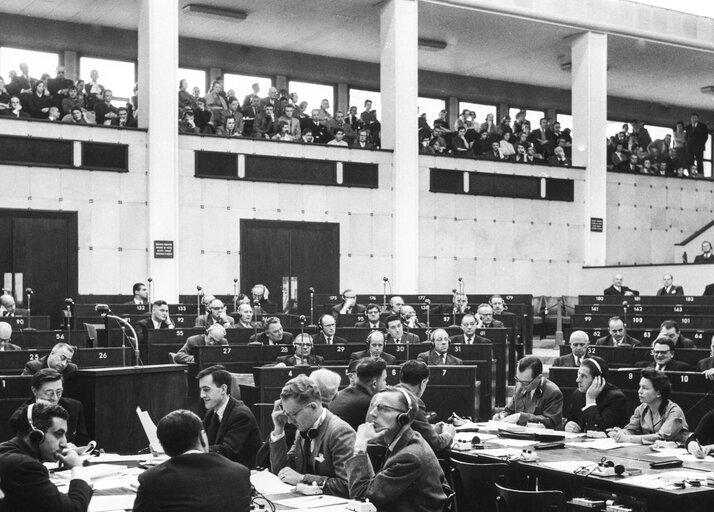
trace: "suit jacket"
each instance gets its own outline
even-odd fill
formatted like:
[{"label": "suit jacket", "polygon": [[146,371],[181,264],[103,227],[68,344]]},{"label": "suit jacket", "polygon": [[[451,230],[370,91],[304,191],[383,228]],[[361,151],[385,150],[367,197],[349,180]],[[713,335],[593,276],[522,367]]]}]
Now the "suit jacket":
[{"label": "suit jacket", "polygon": [[714,366],[714,357],[708,357],[710,358],[705,358],[698,361],[697,365],[697,369],[700,371],[705,371],[713,368]]},{"label": "suit jacket", "polygon": [[556,358],[552,366],[559,367],[579,367],[575,363],[575,356],[571,353],[566,355]]},{"label": "suit jacket", "polygon": [[[206,346],[206,336],[203,334],[199,334],[187,338],[185,343],[179,350],[174,357],[174,361],[180,364],[191,363],[195,362],[195,358],[198,353],[197,347],[202,346]],[[223,340],[219,345],[228,345],[228,340]]]},{"label": "suit jacket", "polygon": [[262,443],[256,419],[251,411],[242,401],[230,397],[224,412],[217,432],[210,428],[215,414],[213,410],[208,412],[203,421],[204,427],[207,433],[210,452],[215,452],[250,469],[254,469],[256,454]]},{"label": "suit jacket", "polygon": [[61,493],[55,485],[50,482],[48,470],[36,457],[31,447],[20,437],[15,437],[11,440],[0,444],[0,487],[5,495],[2,505],[2,510],[6,512],[63,512],[86,511],[92,495],[92,489],[84,480],[74,479],[70,481],[68,494]]},{"label": "suit jacket", "polygon": [[365,423],[371,400],[372,394],[359,383],[355,383],[339,391],[329,406],[332,413],[339,417],[351,426],[356,431],[360,424]]},{"label": "suit jacket", "polygon": [[139,485],[133,508],[133,512],[158,512],[193,511],[211,512],[225,510],[247,512],[250,508],[251,487],[249,469],[215,453],[186,453],[174,457],[163,463],[148,470],[138,476]]},{"label": "suit jacket", "polygon": [[673,285],[674,286],[671,286],[669,291],[666,291],[664,287],[660,288],[655,295],[660,296],[667,296],[684,295],[684,292],[682,287]]},{"label": "suit jacket", "polygon": [[[361,304],[357,303],[351,310],[348,314],[362,314],[366,312],[366,306]],[[331,314],[337,318],[341,314],[340,312],[345,302],[340,303],[333,306]]]},{"label": "suit jacket", "polygon": [[7,351],[18,351],[23,349],[21,347],[10,342],[7,342],[5,345],[4,350]]},{"label": "suit jacket", "polygon": [[[409,344],[412,343],[417,344],[421,342],[418,336],[412,333],[404,332],[400,342]],[[390,336],[392,335],[388,333],[386,338],[385,343],[396,343],[394,339]]]},{"label": "suit jacket", "polygon": [[626,286],[622,286],[619,291],[612,285],[605,289],[603,293],[605,295],[623,295],[627,292],[631,292],[633,295],[638,296],[639,292],[630,288]]},{"label": "suit jacket", "polygon": [[[253,334],[249,339],[249,343],[259,343],[264,345],[268,345],[272,344],[268,338],[265,332],[260,333],[259,331],[257,338]],[[283,331],[283,338],[276,344],[283,345],[288,344],[286,345],[292,344],[293,336],[291,332]]]},{"label": "suit jacket", "polygon": [[[632,346],[640,346],[642,342],[626,334],[622,342],[619,346],[629,345]],[[615,346],[614,340],[610,334],[608,336],[600,338],[596,341],[596,345],[607,346]]]},{"label": "suit jacket", "polygon": [[490,325],[482,327],[485,328],[503,328],[504,326],[503,322],[502,322],[499,320],[493,319]]},{"label": "suit jacket", "polygon": [[571,396],[570,411],[564,422],[572,421],[578,424],[583,433],[589,430],[602,431],[615,427],[623,428],[628,422],[629,416],[626,397],[622,391],[608,382],[596,400],[596,406],[582,410],[586,402],[585,394],[576,389]]},{"label": "suit jacket", "polygon": [[13,313],[5,315],[5,310],[1,316],[20,317],[27,317],[29,314],[29,310],[21,308],[16,307]]},{"label": "suit jacket", "polygon": [[[58,400],[58,405],[62,406],[68,413],[69,417],[67,421],[67,441],[73,443],[78,446],[86,446],[91,440],[87,430],[83,405],[80,401],[67,397],[63,397]],[[17,432],[17,422],[22,412],[23,407],[35,402],[34,396],[22,404],[12,415],[10,419],[10,424],[13,431]]]},{"label": "suit jacket", "polygon": [[385,459],[381,469],[376,474],[367,454],[358,454],[347,460],[347,470],[349,477],[349,494],[352,499],[367,498],[381,511],[398,512],[441,512],[446,499],[444,488],[446,481],[436,456],[421,435],[410,427],[406,427],[392,450]]},{"label": "suit jacket", "polygon": [[697,255],[695,256],[694,263],[702,263],[713,264],[714,262],[714,254],[710,253],[710,257],[709,258],[705,258],[703,254]]},{"label": "suit jacket", "polygon": [[[464,344],[466,339],[465,335],[463,334],[451,337],[450,343],[455,344]],[[475,335],[473,337],[472,343],[491,343],[491,341],[487,338]]]},{"label": "suit jacket", "polygon": [[687,147],[695,149],[704,149],[708,136],[708,128],[704,123],[698,122],[696,127],[689,123],[685,128]]},{"label": "suit jacket", "polygon": [[[313,335],[312,340],[315,345],[322,344],[327,344],[325,334],[322,332],[317,333],[319,334]],[[332,344],[345,344],[349,342],[345,339],[335,335],[333,335]]]},{"label": "suit jacket", "polygon": [[288,452],[285,436],[273,441],[272,436],[270,442],[270,457],[271,471],[276,474],[284,467],[288,466],[305,475],[305,480],[310,483],[315,482],[323,486],[324,493],[344,497],[349,497],[347,479],[346,462],[352,455],[355,439],[355,431],[344,421],[330,411],[326,411],[325,420],[319,425],[317,435],[312,441],[308,461],[313,464],[314,473],[308,473],[304,472],[306,455],[302,437],[297,435],[294,443]]},{"label": "suit jacket", "polygon": [[[147,340],[148,335],[147,334],[148,330],[152,330],[155,329],[153,321],[150,315],[149,317],[136,322],[135,327],[138,336],[140,336],[140,342]],[[168,324],[164,321],[161,322],[160,329],[166,329],[170,328]],[[132,300],[131,302],[126,304],[135,304]]]},{"label": "suit jacket", "polygon": [[[665,366],[664,371],[688,372],[695,371],[689,364],[676,360],[672,360]],[[652,360],[650,361],[643,361],[636,363],[636,366],[643,368],[652,368],[656,367],[656,363]]]},{"label": "suit jacket", "polygon": [[[364,358],[370,358],[371,356],[370,352],[367,348],[366,350],[355,352],[350,354],[350,360],[356,360]],[[379,357],[384,360],[387,364],[387,365],[391,365],[395,364],[396,358],[394,355],[384,352]]]},{"label": "suit jacket", "polygon": [[696,344],[690,339],[685,337],[680,333],[678,337],[675,341],[675,349],[696,348]]},{"label": "suit jacket", "polygon": [[535,422],[542,423],[547,428],[556,429],[561,425],[562,419],[562,414],[563,398],[562,393],[558,386],[541,375],[540,382],[532,393],[528,392],[525,393],[516,391],[507,404],[504,411],[507,415],[517,413],[521,413],[517,424],[524,426],[529,422]]},{"label": "suit jacket", "polygon": [[434,427],[429,421],[426,414],[426,406],[422,399],[413,394],[402,383],[395,386],[402,388],[409,392],[412,400],[416,402],[418,410],[414,420],[411,425],[412,430],[420,434],[438,457],[446,456],[446,452],[451,448],[451,437],[443,433],[437,433]]},{"label": "suit jacket", "polygon": [[[354,327],[357,328],[372,328],[371,323],[367,320],[368,321],[364,321],[355,323]],[[385,324],[381,321],[379,321],[376,329],[384,331],[387,329]],[[714,295],[714,291],[713,290],[712,295]]]},{"label": "suit jacket", "polygon": [[[41,358],[36,360],[31,360],[26,363],[23,370],[22,375],[33,375],[41,369],[48,368],[47,362],[48,356],[45,356]],[[74,372],[78,370],[78,366],[73,363],[68,363],[64,370],[62,371],[62,375],[67,375]]]},{"label": "suit jacket", "polygon": [[[217,322],[212,317],[209,312],[208,314],[200,316],[196,318],[195,327],[203,327],[205,328]],[[233,328],[235,325],[235,320],[230,316],[226,315],[227,320],[220,323],[226,328]]]},{"label": "suit jacket", "polygon": [[[289,355],[287,356],[280,356],[276,358],[276,363],[283,363],[287,366],[296,366],[296,357],[293,355]],[[309,366],[322,366],[324,363],[324,357],[317,355],[311,353],[307,358]]]},{"label": "suit jacket", "polygon": [[[433,348],[431,351],[423,352],[418,354],[417,359],[418,361],[422,361],[428,365],[442,365],[441,357]],[[446,365],[463,365],[463,360],[452,355],[447,353],[446,356]]]}]

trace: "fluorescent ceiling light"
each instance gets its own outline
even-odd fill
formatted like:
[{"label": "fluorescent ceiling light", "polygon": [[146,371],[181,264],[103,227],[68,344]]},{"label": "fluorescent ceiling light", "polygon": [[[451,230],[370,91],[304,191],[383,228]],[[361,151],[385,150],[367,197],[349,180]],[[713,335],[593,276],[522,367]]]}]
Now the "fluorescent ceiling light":
[{"label": "fluorescent ceiling light", "polygon": [[445,41],[431,39],[419,38],[418,41],[418,48],[427,51],[438,51],[446,49],[448,45]]},{"label": "fluorescent ceiling light", "polygon": [[188,4],[182,8],[185,14],[189,14],[221,19],[238,20],[245,20],[248,14],[244,11],[222,8],[199,4]]}]

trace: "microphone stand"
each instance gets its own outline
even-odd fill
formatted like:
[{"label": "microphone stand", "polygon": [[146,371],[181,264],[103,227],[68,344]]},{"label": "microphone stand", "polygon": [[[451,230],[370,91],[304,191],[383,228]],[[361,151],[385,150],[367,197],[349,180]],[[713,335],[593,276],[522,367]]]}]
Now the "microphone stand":
[{"label": "microphone stand", "polygon": [[197,305],[196,314],[197,318],[201,316],[201,298],[203,294],[202,293],[202,288],[201,286],[197,286]]},{"label": "microphone stand", "polygon": [[71,346],[71,334],[72,312],[72,302],[66,302],[66,313],[65,318],[67,333],[67,343]]},{"label": "microphone stand", "polygon": [[386,296],[386,288],[388,280],[388,278],[384,277],[383,280],[383,311],[386,311],[387,307]]},{"label": "microphone stand", "polygon": [[304,315],[301,315],[299,318],[300,323],[301,335],[304,334],[304,328],[306,319]]},{"label": "microphone stand", "polygon": [[431,302],[429,298],[425,300],[426,310],[426,319],[427,329],[430,329],[430,306]]},{"label": "microphone stand", "polygon": [[150,277],[148,277],[147,280],[149,286],[148,287],[148,300],[149,304],[153,304],[153,295],[154,297],[153,288],[153,279]]},{"label": "microphone stand", "polygon": [[31,298],[33,293],[31,289],[29,288],[25,290],[27,299],[28,321],[27,325],[26,330],[32,330],[31,323]]},{"label": "microphone stand", "polygon": [[[124,353],[125,343],[127,337],[125,333],[125,325],[130,330],[133,336],[134,340],[133,346],[134,350],[135,358],[138,366],[140,362],[139,346],[138,337],[134,329],[129,322],[123,318],[113,315],[110,311],[101,315],[105,317],[105,323],[108,324],[108,319],[113,319],[118,321],[122,326],[123,337],[122,344],[122,352]],[[124,360],[124,354],[123,355]]]},{"label": "microphone stand", "polygon": [[[254,340],[257,344],[258,342],[258,338],[257,340],[258,335],[257,328],[257,321],[254,314],[253,325],[255,340]],[[257,300],[256,301],[257,303]]]},{"label": "microphone stand", "polygon": [[310,299],[310,323],[307,328],[314,328],[316,327],[314,319],[314,293],[315,291],[313,287],[309,287]]},{"label": "microphone stand", "polygon": [[627,326],[627,321],[628,309],[628,305],[629,307],[628,301],[623,301],[622,305],[623,309],[624,325]]},{"label": "microphone stand", "polygon": [[238,296],[237,287],[238,279],[234,277],[233,283],[234,281],[234,292],[233,299],[234,313],[237,312],[237,306]]}]

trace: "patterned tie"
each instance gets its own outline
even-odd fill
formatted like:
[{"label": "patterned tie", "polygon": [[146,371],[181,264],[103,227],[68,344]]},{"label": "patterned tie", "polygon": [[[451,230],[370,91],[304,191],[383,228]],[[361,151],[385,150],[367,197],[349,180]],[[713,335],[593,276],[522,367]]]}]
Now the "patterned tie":
[{"label": "patterned tie", "polygon": [[303,438],[303,474],[313,474],[314,472],[313,466],[311,460],[311,440],[306,433],[300,432],[300,434]]},{"label": "patterned tie", "polygon": [[214,412],[209,423],[208,428],[206,433],[208,438],[209,444],[216,444],[217,433],[220,425],[220,421],[217,414]]}]

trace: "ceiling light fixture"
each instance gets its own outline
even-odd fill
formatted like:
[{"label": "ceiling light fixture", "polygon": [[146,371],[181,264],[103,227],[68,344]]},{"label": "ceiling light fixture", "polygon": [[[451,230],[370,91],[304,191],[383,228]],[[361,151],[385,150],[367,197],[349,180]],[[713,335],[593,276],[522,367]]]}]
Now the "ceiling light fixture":
[{"label": "ceiling light fixture", "polygon": [[708,85],[710,86],[705,86],[700,88],[700,92],[703,94],[712,95],[714,95],[714,85]]},{"label": "ceiling light fixture", "polygon": [[418,45],[419,49],[427,51],[440,51],[446,49],[448,45],[446,41],[422,38],[418,38]]},{"label": "ceiling light fixture", "polygon": [[248,14],[244,11],[216,7],[200,4],[188,4],[183,7],[183,13],[188,14],[214,18],[234,20],[245,20]]}]

